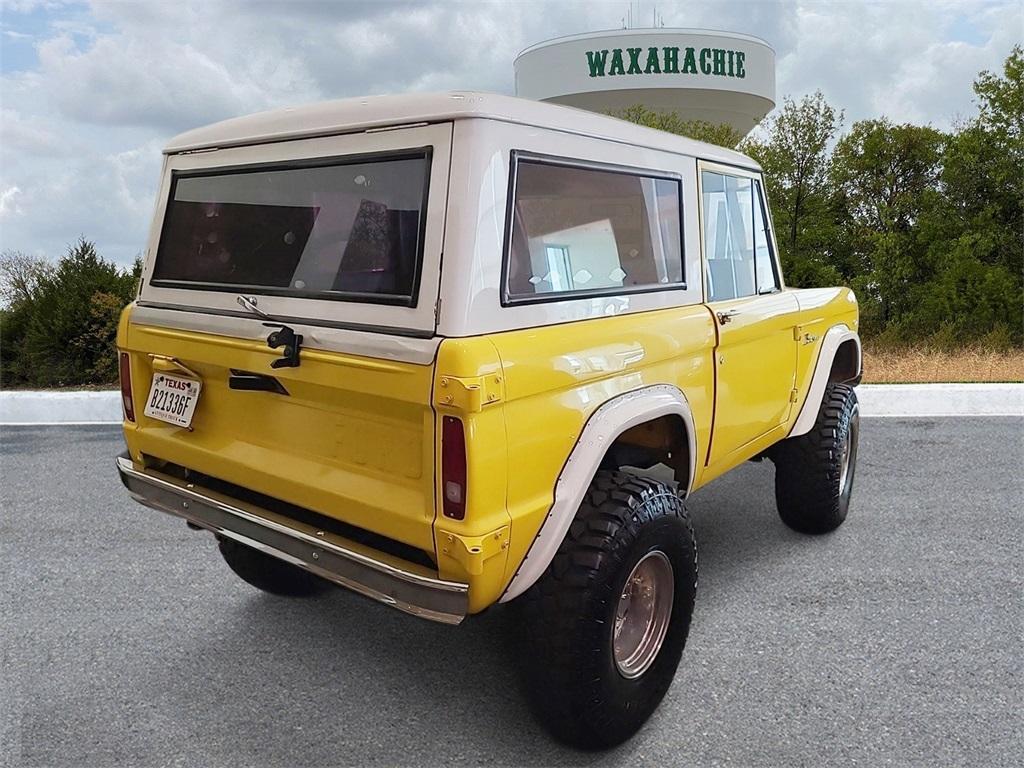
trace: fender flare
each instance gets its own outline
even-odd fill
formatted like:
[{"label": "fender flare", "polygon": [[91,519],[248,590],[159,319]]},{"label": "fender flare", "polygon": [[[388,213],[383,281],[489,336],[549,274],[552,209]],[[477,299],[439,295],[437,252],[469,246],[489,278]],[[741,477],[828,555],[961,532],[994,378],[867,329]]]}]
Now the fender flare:
[{"label": "fender flare", "polygon": [[546,518],[500,601],[507,602],[519,596],[538,580],[550,564],[563,540],[609,445],[626,430],[653,419],[668,415],[679,416],[684,422],[687,434],[690,467],[686,492],[690,492],[696,471],[697,449],[694,417],[685,394],[676,386],[661,384],[646,387],[619,395],[605,402],[589,417],[556,482],[553,502]]},{"label": "fender flare", "polygon": [[807,396],[790,432],[787,437],[797,437],[809,432],[816,420],[829,378],[834,360],[839,347],[845,342],[853,340],[857,351],[857,370],[859,375],[862,370],[862,353],[860,340],[857,333],[844,324],[839,324],[829,328],[822,341],[815,367],[808,390]]}]

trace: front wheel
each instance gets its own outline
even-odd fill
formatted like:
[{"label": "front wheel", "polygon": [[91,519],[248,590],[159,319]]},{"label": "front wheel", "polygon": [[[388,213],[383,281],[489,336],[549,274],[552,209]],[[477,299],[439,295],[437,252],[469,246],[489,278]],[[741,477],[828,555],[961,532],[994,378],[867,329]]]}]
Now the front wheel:
[{"label": "front wheel", "polygon": [[859,406],[853,387],[834,383],[827,386],[815,424],[807,434],[780,442],[771,453],[776,469],[775,487],[778,512],[786,526],[803,533],[820,534],[836,530],[848,515],[856,467],[859,432]]},{"label": "front wheel", "polygon": [[581,749],[604,749],[620,744],[632,736],[656,709],[672,682],[686,641],[694,603],[697,577],[696,544],[682,501],[672,489],[658,482],[617,471],[598,472],[560,548],[547,571],[523,598],[527,657],[524,666],[528,696],[543,725],[559,740]]}]

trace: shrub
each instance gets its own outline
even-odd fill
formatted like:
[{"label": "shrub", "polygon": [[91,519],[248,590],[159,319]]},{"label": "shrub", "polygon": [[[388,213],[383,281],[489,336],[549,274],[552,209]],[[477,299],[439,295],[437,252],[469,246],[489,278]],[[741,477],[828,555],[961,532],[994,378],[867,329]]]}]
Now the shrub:
[{"label": "shrub", "polygon": [[114,383],[117,377],[115,337],[120,309],[133,299],[141,267],[138,262],[133,269],[123,270],[99,256],[93,244],[83,238],[70,247],[54,268],[41,270],[27,288],[2,313],[2,385],[63,386]]}]

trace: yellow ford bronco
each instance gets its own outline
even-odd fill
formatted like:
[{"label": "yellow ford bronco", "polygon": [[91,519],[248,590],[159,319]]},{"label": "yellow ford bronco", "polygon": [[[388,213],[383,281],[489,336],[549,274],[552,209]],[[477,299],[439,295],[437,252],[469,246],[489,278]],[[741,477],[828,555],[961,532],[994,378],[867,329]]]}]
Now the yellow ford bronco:
[{"label": "yellow ford bronco", "polygon": [[530,656],[526,687],[543,722],[558,738],[586,749],[620,744],[642,725],[667,691],[683,652],[696,593],[696,546],[683,501],[716,477],[752,458],[774,461],[776,505],[785,524],[808,534],[834,530],[847,515],[856,461],[861,360],[856,299],[846,288],[793,290],[784,287],[761,169],[745,155],[574,109],[488,94],[454,93],[351,99],[253,115],[186,132],[168,145],[138,299],[123,312],[118,337],[126,451],[116,462],[132,498],[213,533],[227,565],[245,581],[275,595],[309,595],[336,583],[415,616],[455,624],[500,602],[519,605]]}]

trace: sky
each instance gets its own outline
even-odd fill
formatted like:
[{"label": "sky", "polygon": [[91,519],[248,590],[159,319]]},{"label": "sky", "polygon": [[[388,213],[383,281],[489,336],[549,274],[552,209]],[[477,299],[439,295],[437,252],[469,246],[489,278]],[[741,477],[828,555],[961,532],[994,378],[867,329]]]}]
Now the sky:
[{"label": "sky", "polygon": [[[57,258],[81,235],[95,242],[101,255],[125,265],[142,252],[153,212],[163,146],[178,132],[225,118],[288,105],[367,94],[470,89],[512,93],[515,54],[531,44],[562,35],[622,27],[630,3],[600,1],[425,2],[338,0],[198,0],[112,1],[0,0],[0,248]],[[777,51],[777,101],[821,90],[830,103],[845,111],[846,122],[885,115],[897,122],[927,123],[944,130],[975,113],[971,84],[981,69],[999,71],[1013,44],[1024,39],[1024,4],[1019,0],[982,2],[945,0],[876,2],[741,2],[689,0],[684,3],[633,3],[633,16],[645,25],[655,10],[667,27],[720,29],[752,34],[767,40]]]}]

